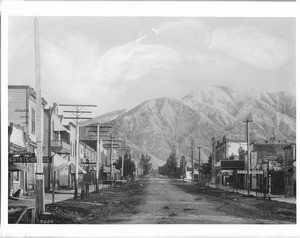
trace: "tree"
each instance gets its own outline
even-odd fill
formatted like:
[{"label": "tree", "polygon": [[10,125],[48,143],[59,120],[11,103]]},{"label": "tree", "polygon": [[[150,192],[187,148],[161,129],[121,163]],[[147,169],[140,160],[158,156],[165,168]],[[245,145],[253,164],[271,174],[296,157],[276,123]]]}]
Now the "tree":
[{"label": "tree", "polygon": [[[132,176],[135,170],[135,165],[134,161],[131,160],[131,156],[126,153],[124,156],[124,167],[123,176]],[[122,158],[123,157],[119,156],[118,160],[112,164],[116,167],[115,168],[120,170],[122,167]]]},{"label": "tree", "polygon": [[159,172],[161,175],[165,175],[171,178],[180,178],[181,173],[182,175],[182,170],[179,169],[177,161],[177,157],[175,152],[172,152],[169,156],[166,163],[162,166],[158,168]]},{"label": "tree", "polygon": [[149,172],[152,167],[152,163],[150,163],[151,157],[146,154],[147,155],[142,154],[140,161],[140,162],[142,166],[143,171],[143,175],[145,175],[149,174]]},{"label": "tree", "polygon": [[212,155],[210,154],[208,158],[208,162],[204,163],[202,163],[202,164],[201,168],[202,166],[201,172],[202,170],[203,175],[211,175],[212,173]]},{"label": "tree", "polygon": [[182,174],[184,179],[186,175],[184,173],[186,170],[187,162],[184,155],[183,157],[182,155],[180,162],[180,164],[178,170],[179,170],[178,172],[181,177]]}]

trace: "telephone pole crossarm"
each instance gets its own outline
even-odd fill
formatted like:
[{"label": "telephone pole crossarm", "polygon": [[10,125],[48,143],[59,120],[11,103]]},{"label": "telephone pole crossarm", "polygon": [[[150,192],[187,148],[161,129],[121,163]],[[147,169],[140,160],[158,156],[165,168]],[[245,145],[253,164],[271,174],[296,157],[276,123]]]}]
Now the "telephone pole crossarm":
[{"label": "telephone pole crossarm", "polygon": [[76,124],[76,139],[75,168],[75,179],[74,183],[75,187],[74,192],[74,198],[77,199],[78,197],[78,184],[79,160],[79,137],[79,123],[86,119],[93,119],[89,117],[80,116],[86,113],[91,113],[90,111],[86,111],[82,110],[83,108],[88,107],[97,107],[97,105],[85,104],[59,104],[59,106],[66,107],[72,107],[76,110],[66,110],[63,112],[67,113],[71,113],[75,116],[68,116],[63,118],[66,119],[72,119]]}]

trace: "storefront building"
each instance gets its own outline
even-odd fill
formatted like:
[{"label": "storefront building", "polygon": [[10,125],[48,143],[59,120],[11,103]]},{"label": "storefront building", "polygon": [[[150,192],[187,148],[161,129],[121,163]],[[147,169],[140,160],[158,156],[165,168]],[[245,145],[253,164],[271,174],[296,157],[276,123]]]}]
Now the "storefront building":
[{"label": "storefront building", "polygon": [[[8,120],[9,126],[12,130],[9,136],[11,140],[17,135],[13,133],[19,133],[19,138],[17,143],[21,143],[18,148],[14,142],[10,148],[9,147],[9,152],[15,152],[17,156],[17,154],[23,155],[26,154],[25,158],[33,157],[36,152],[36,94],[33,88],[28,86],[20,85],[15,86],[9,85],[8,88]],[[36,163],[32,162],[32,160],[27,160],[31,162],[22,164],[28,169],[23,168],[22,173],[20,170],[18,177],[23,194],[27,194],[29,192],[33,192],[35,188],[35,179]],[[43,98],[42,100],[42,107],[41,111],[42,119],[42,129],[43,127],[43,114],[44,108],[47,103]],[[20,134],[23,134],[24,139],[23,140],[20,138]],[[22,163],[18,163],[20,168]],[[12,122],[13,126],[10,126]],[[27,161],[24,158],[23,161]]]}]

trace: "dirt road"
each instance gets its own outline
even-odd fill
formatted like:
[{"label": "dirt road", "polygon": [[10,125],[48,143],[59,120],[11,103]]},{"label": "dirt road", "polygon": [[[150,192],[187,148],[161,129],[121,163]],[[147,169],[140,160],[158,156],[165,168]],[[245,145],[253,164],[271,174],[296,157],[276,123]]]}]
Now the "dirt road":
[{"label": "dirt road", "polygon": [[114,188],[106,189],[101,193],[93,193],[88,198],[81,200],[69,200],[50,206],[47,210],[59,213],[61,223],[65,222],[61,216],[67,213],[69,219],[72,215],[75,218],[66,222],[68,223],[101,224],[296,224],[296,205],[282,202],[257,200],[256,198],[208,187],[202,187],[189,183],[183,183],[180,181],[161,178],[150,178],[127,184],[120,188]]},{"label": "dirt road", "polygon": [[[125,220],[120,223],[145,224],[236,224],[275,223],[285,223],[285,221],[272,220],[268,219],[262,219],[255,216],[251,216],[239,213],[233,211],[237,209],[241,209],[244,204],[231,204],[232,208],[232,212],[228,206],[228,199],[223,200],[218,197],[214,197],[201,193],[201,189],[195,185],[187,184],[183,184],[179,181],[159,178],[151,178],[148,182],[147,186],[144,192],[144,200],[136,209],[137,213],[127,218],[121,217]],[[236,194],[232,199],[233,201],[237,201]],[[187,191],[189,187],[194,194]]]},{"label": "dirt road", "polygon": [[218,204],[209,200],[204,197],[195,196],[184,191],[175,185],[174,186],[174,181],[168,179],[152,178],[149,182],[145,192],[145,200],[137,208],[137,214],[134,215],[127,220],[128,223],[135,223],[166,224],[164,223],[173,224],[197,224],[204,223],[208,224],[227,223],[249,223],[249,220],[233,216],[229,216],[222,212],[217,211]]}]

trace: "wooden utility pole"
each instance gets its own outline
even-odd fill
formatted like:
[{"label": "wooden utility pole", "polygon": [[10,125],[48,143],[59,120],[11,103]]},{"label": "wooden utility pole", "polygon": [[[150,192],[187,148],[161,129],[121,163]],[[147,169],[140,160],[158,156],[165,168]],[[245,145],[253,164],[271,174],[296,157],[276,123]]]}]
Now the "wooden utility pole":
[{"label": "wooden utility pole", "polygon": [[[48,182],[49,188],[50,190],[51,179],[52,177],[52,203],[56,202],[55,201],[55,192],[54,194],[55,187],[54,170],[54,157],[52,160],[52,163],[48,163],[48,173],[49,171]],[[51,147],[51,133],[52,129],[51,125],[52,120],[53,108],[51,107],[49,107],[48,112],[48,156],[49,160],[52,156]]]},{"label": "wooden utility pole", "polygon": [[199,163],[198,176],[198,181],[200,185],[200,170],[201,156],[201,148],[203,147],[198,147],[199,151]]},{"label": "wooden utility pole", "polygon": [[250,194],[250,155],[249,138],[249,122],[253,122],[252,121],[248,119],[244,121],[246,124],[246,130],[247,146],[247,193],[249,197]]},{"label": "wooden utility pole", "polygon": [[193,156],[194,142],[192,138],[191,147],[191,161],[192,175],[191,181],[193,184],[194,180],[194,165]]},{"label": "wooden utility pole", "polygon": [[110,173],[111,187],[113,187],[113,167],[112,162],[113,146],[113,137],[111,134],[110,149]]},{"label": "wooden utility pole", "polygon": [[216,157],[215,149],[216,141],[214,136],[212,139],[212,183],[215,183],[215,155]]},{"label": "wooden utility pole", "polygon": [[183,182],[186,175],[186,169],[185,162],[186,164],[185,160],[185,156],[183,156],[182,159],[182,166],[183,170],[182,168],[183,172],[183,175],[182,173],[183,178]]},{"label": "wooden utility pole", "polygon": [[96,192],[100,191],[99,190],[99,166],[100,168],[99,164],[101,160],[100,143],[100,135],[99,128],[100,130],[100,125],[101,124],[97,123],[97,149],[96,166]]},{"label": "wooden utility pole", "polygon": [[[129,159],[131,155],[130,152],[130,150],[132,147],[126,145],[126,144],[125,140],[124,140],[121,147],[117,147],[121,150],[122,162],[122,169],[121,173],[122,177],[123,180],[124,172],[124,158],[126,153],[126,149],[128,151],[129,149],[129,153],[127,155],[127,159]],[[125,152],[123,155],[123,151],[125,150]]]},{"label": "wooden utility pole", "polygon": [[34,27],[35,49],[35,69],[36,91],[36,134],[37,153],[36,174],[36,205],[37,213],[45,213],[45,201],[44,180],[42,155],[42,148],[43,144],[42,137],[42,112],[43,108],[42,108],[41,85],[40,60],[40,51],[39,34],[39,30],[38,19],[34,17]]},{"label": "wooden utility pole", "polygon": [[83,111],[82,109],[86,107],[97,107],[97,105],[93,105],[73,104],[59,104],[59,106],[72,107],[76,110],[70,111],[63,111],[66,113],[71,113],[75,116],[69,117],[64,117],[64,119],[71,119],[75,122],[76,126],[76,147],[75,166],[75,179],[74,186],[75,184],[74,198],[77,199],[78,197],[78,177],[79,159],[79,152],[80,154],[79,145],[80,145],[79,140],[79,123],[86,119],[93,119],[89,117],[82,117],[81,115],[85,113],[91,113],[91,111]]},{"label": "wooden utility pole", "polygon": [[[100,182],[99,176],[100,170],[101,156],[100,145],[101,141],[101,137],[100,133],[108,133],[109,131],[112,127],[112,125],[100,125],[100,123],[96,123],[97,131],[89,130],[89,132],[96,132],[97,136],[97,148],[96,167],[96,191],[99,191],[99,180]],[[90,125],[86,127],[95,127],[95,125]]]},{"label": "wooden utility pole", "polygon": [[115,139],[114,140],[112,133],[110,137],[110,138],[105,140],[104,138],[104,141],[106,141],[106,145],[109,145],[110,149],[110,175],[111,183],[111,187],[113,187],[113,162],[112,164],[113,156],[112,158],[113,154],[113,149],[114,149],[118,148],[119,144],[116,144],[123,141]]}]

